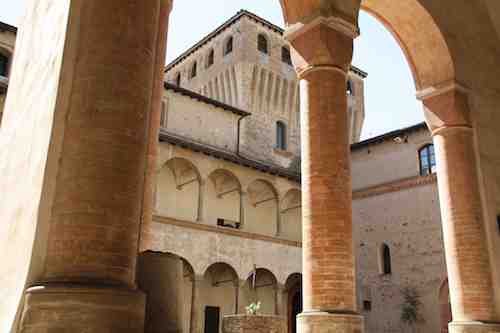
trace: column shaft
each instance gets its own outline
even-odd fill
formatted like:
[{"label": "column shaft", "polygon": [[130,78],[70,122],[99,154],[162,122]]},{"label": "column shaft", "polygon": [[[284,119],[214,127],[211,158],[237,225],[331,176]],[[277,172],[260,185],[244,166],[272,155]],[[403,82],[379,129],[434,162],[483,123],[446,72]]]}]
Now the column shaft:
[{"label": "column shaft", "polygon": [[328,311],[355,312],[356,307],[352,229],[350,156],[347,117],[346,74],[339,70],[331,69],[311,70],[301,79],[302,119],[302,160],[303,190],[303,271],[304,311]]},{"label": "column shaft", "polygon": [[480,198],[473,142],[473,132],[471,128],[455,128],[451,127],[435,131],[434,140],[436,152],[438,179],[445,248],[451,299],[453,316],[454,321],[491,321],[495,320],[492,278],[485,234],[483,215]]}]

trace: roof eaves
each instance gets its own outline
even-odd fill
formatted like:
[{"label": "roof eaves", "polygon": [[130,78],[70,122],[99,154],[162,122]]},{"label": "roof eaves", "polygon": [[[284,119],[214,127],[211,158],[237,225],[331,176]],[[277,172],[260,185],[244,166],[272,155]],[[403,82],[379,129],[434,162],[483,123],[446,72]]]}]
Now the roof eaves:
[{"label": "roof eaves", "polygon": [[0,21],[0,31],[6,31],[11,32],[15,34],[17,33],[17,27],[11,25]]},{"label": "roof eaves", "polygon": [[176,85],[164,82],[164,87],[166,90],[170,90],[183,95],[197,100],[202,102],[225,110],[231,112],[240,116],[247,116],[251,115],[251,113],[232,106],[218,101],[202,95],[187,89],[176,86]]},{"label": "roof eaves", "polygon": [[428,128],[425,122],[423,122],[418,124],[386,133],[366,140],[356,143],[351,145],[351,150],[356,150],[364,148],[373,144],[380,143],[387,140],[392,139],[404,134],[413,132],[419,130]]}]

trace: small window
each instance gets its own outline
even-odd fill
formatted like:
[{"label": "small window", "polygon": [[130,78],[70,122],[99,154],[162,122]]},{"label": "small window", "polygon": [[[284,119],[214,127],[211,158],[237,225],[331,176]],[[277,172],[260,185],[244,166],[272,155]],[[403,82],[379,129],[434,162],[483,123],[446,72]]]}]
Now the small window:
[{"label": "small window", "polygon": [[197,62],[194,62],[194,63],[191,68],[190,77],[191,78],[193,78],[197,76]]},{"label": "small window", "polygon": [[266,54],[268,54],[268,43],[267,39],[264,35],[260,34],[258,36],[258,50],[263,53]]},{"label": "small window", "polygon": [[424,176],[432,174],[436,172],[436,165],[434,145],[430,144],[425,146],[419,150],[420,173],[421,176]]},{"label": "small window", "polygon": [[347,83],[347,95],[351,96],[354,95],[353,84],[351,80],[348,80]]},{"label": "small window", "polygon": [[9,59],[6,55],[0,54],[0,76],[7,77],[8,75],[8,71]]},{"label": "small window", "polygon": [[207,68],[208,68],[214,64],[214,51],[215,50],[211,49],[207,57],[206,69]]},{"label": "small window", "polygon": [[232,36],[227,39],[227,40],[224,47],[224,55],[228,55],[228,54],[232,53],[233,49],[233,38]]},{"label": "small window", "polygon": [[363,303],[363,309],[364,311],[368,311],[368,312],[372,310],[372,302],[368,300],[364,300]]},{"label": "small window", "polygon": [[286,150],[286,126],[283,122],[279,121],[276,124],[276,147],[277,149]]},{"label": "small window", "polygon": [[381,274],[386,275],[388,275],[392,273],[392,268],[390,248],[387,244],[382,244],[381,251],[380,256],[381,254]]},{"label": "small window", "polygon": [[282,46],[282,55],[281,53],[282,58],[282,62],[289,65],[292,65],[291,55],[290,50],[289,48],[284,46],[283,48]]},{"label": "small window", "polygon": [[175,80],[175,84],[179,87],[181,86],[181,75],[182,74],[178,73]]}]

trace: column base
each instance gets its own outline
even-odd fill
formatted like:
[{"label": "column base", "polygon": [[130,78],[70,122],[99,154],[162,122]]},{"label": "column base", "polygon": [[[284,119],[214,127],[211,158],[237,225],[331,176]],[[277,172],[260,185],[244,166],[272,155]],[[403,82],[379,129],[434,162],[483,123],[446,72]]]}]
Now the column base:
[{"label": "column base", "polygon": [[362,316],[354,314],[341,314],[322,312],[306,312],[308,313],[303,313],[297,316],[297,329],[298,333],[326,333],[330,332],[347,333],[364,333],[364,320]]},{"label": "column base", "polygon": [[116,332],[137,333],[144,333],[145,306],[146,302],[143,292],[115,288],[78,286],[37,286],[28,289],[25,294],[25,301],[18,332],[25,333],[69,332],[74,333],[112,333]]},{"label": "column base", "polygon": [[449,333],[500,333],[500,323],[494,323],[472,322],[451,322],[449,325]]}]

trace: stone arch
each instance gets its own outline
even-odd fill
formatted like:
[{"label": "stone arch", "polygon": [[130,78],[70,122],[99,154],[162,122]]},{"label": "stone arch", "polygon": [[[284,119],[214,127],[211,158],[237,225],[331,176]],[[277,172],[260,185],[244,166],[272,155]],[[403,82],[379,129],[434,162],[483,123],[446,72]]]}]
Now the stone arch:
[{"label": "stone arch", "polygon": [[239,228],[242,223],[242,197],[241,193],[242,187],[240,181],[232,172],[225,169],[218,169],[209,174],[206,184],[206,189],[205,202],[206,200],[205,210],[206,222],[210,224]]},{"label": "stone arch", "polygon": [[442,283],[439,290],[439,294],[440,316],[440,333],[448,333],[448,325],[452,320],[451,302],[450,299],[448,279],[446,278]]},{"label": "stone arch", "polygon": [[398,1],[384,0],[364,0],[361,6],[362,9],[376,18],[389,30],[402,48],[412,72],[417,91],[432,90],[451,83],[455,80],[455,66],[447,43],[440,29],[428,11],[416,0],[402,0]]},{"label": "stone arch", "polygon": [[302,240],[302,200],[301,191],[298,189],[291,189],[286,193],[281,201],[280,214],[280,228],[279,233],[281,237],[291,240],[299,242]]},{"label": "stone arch", "polygon": [[244,305],[257,302],[261,303],[260,311],[259,312],[263,314],[273,315],[278,313],[278,281],[276,277],[269,269],[263,268],[255,268],[248,276],[245,281],[242,292],[243,295]]},{"label": "stone arch", "polygon": [[[199,303],[202,307],[203,314],[207,309],[207,307],[216,308],[221,318],[226,315],[236,314],[238,309],[239,297],[239,279],[236,270],[229,264],[222,262],[218,262],[210,265],[203,274],[203,278],[199,287],[202,289],[201,298]],[[219,321],[219,330],[220,331],[222,320]]]},{"label": "stone arch", "polygon": [[137,273],[137,279],[139,288],[147,294],[146,303],[145,332],[158,332],[167,327],[175,331],[189,331],[189,326],[192,304],[193,282],[195,274],[193,267],[189,261],[179,255],[169,252],[159,252],[147,251],[139,254],[138,258]]},{"label": "stone arch", "polygon": [[268,235],[269,236],[276,236],[278,230],[279,211],[278,207],[279,197],[277,192],[273,185],[265,180],[259,179],[252,182],[248,187],[246,192],[245,209],[245,230],[251,232]]},{"label": "stone arch", "polygon": [[190,161],[184,158],[174,157],[166,162],[159,171],[157,178],[157,191],[156,210],[159,215],[187,221],[197,221],[200,216],[200,189],[201,177],[199,172],[195,165]]}]

